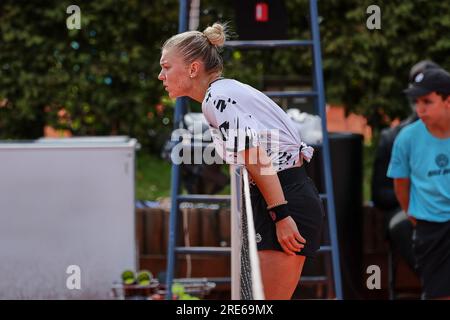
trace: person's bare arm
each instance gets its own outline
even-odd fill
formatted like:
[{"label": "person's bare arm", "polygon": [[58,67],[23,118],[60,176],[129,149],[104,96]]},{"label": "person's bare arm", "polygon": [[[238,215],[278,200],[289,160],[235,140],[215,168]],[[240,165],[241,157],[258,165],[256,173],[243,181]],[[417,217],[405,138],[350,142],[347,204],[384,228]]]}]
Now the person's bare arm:
[{"label": "person's bare arm", "polygon": [[416,219],[409,215],[408,207],[409,208],[410,186],[410,179],[408,178],[395,178],[394,181],[394,188],[396,196],[399,202],[401,207],[403,210],[408,216],[408,217],[415,226],[416,223]]},{"label": "person's bare arm", "polygon": [[[250,175],[255,182],[269,207],[284,203],[286,202],[282,188],[279,179],[265,150],[259,147],[256,147],[244,150],[241,154],[245,160],[245,165]],[[295,251],[299,251],[305,246],[301,243],[306,243],[306,241],[300,234],[294,220],[289,216],[277,222],[276,223],[277,237],[280,244],[284,251],[290,255],[295,255]]]},{"label": "person's bare arm", "polygon": [[279,179],[265,150],[259,147],[243,150],[246,167],[262,194],[266,202],[269,207],[278,203],[283,203],[285,200],[284,194]]}]

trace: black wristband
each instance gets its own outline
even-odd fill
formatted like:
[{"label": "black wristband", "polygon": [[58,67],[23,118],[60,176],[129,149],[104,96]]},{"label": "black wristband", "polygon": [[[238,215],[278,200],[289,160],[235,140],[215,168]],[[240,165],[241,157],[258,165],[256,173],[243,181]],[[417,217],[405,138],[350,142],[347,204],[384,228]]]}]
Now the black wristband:
[{"label": "black wristband", "polygon": [[277,222],[291,215],[289,214],[287,204],[283,204],[278,206],[277,206],[270,209],[269,212],[269,213],[271,217],[274,222]]}]

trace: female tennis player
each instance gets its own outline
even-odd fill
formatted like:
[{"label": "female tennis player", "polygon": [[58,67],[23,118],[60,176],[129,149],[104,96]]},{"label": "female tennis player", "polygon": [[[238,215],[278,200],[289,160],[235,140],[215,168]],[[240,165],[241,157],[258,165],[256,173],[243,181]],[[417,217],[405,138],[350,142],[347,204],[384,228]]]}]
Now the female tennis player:
[{"label": "female tennis player", "polygon": [[158,77],[171,98],[186,96],[202,103],[202,111],[209,124],[216,150],[229,163],[243,163],[251,176],[251,198],[265,299],[290,299],[298,284],[306,257],[314,257],[320,245],[321,231],[324,215],[323,206],[316,188],[302,166],[304,160],[308,161],[312,158],[313,149],[302,142],[295,127],[285,112],[267,96],[250,86],[235,80],[222,77],[223,65],[220,50],[226,39],[226,27],[218,22],[202,31],[190,31],[174,35],[163,44],[160,62],[161,71]]}]

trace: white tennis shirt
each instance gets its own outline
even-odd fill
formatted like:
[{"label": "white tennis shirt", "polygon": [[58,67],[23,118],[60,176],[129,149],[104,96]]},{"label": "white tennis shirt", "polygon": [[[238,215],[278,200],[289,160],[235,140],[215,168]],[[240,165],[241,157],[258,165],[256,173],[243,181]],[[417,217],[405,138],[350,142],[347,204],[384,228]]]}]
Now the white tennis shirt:
[{"label": "white tennis shirt", "polygon": [[297,130],[289,116],[272,100],[261,92],[250,86],[232,79],[220,78],[210,84],[202,104],[202,111],[209,125],[215,148],[221,158],[230,164],[244,164],[238,155],[241,150],[257,146],[264,147],[272,162],[274,168],[277,172],[291,167],[299,160],[300,148],[304,159],[308,161],[312,158],[313,149],[301,141]]}]

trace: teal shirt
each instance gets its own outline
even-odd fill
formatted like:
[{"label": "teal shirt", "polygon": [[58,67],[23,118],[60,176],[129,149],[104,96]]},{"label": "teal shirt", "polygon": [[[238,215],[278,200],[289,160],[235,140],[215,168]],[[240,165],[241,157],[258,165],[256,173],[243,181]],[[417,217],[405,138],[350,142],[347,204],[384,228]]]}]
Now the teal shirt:
[{"label": "teal shirt", "polygon": [[416,218],[433,222],[444,222],[450,220],[450,138],[440,139],[433,136],[427,129],[424,123],[420,119],[402,129],[395,140],[388,169],[387,176],[391,178],[409,178],[411,184],[410,191],[409,206],[408,210],[410,215]]}]

